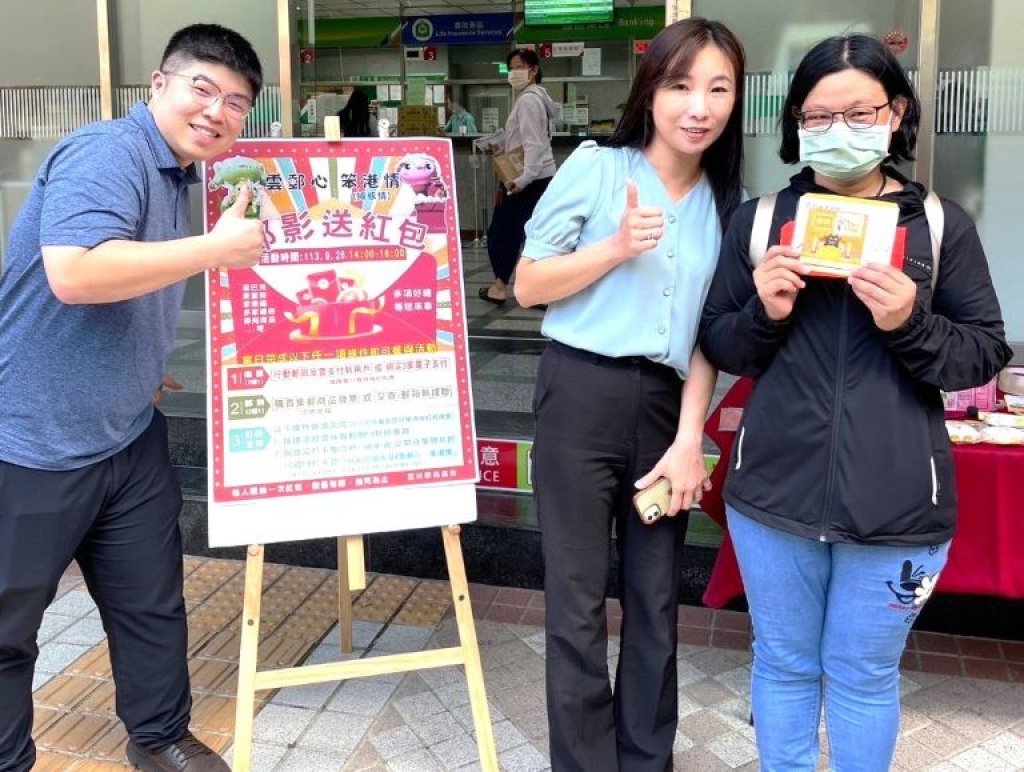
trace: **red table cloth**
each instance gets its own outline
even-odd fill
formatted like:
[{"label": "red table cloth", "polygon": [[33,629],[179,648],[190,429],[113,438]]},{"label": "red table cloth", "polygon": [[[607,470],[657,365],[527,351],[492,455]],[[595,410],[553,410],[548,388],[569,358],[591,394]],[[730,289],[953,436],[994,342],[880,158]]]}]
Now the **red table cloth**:
[{"label": "red table cloth", "polygon": [[[973,445],[955,445],[953,449],[958,489],[958,523],[948,561],[937,586],[937,591],[994,596],[1013,599],[1024,598],[1024,454],[1024,446]],[[750,379],[740,379],[730,390],[708,420],[705,431],[720,447],[724,463],[717,464],[712,474],[713,488],[702,499],[701,508],[725,529],[724,504],[721,497],[728,459],[735,432],[722,430],[722,417],[746,402],[752,388]],[[726,529],[703,599],[706,605],[719,609],[743,593],[743,586],[731,541]]]}]

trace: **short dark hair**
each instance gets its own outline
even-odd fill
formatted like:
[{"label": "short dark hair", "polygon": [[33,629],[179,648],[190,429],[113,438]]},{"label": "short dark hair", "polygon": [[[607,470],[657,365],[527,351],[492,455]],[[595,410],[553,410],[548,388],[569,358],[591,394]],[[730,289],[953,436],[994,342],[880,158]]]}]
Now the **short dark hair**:
[{"label": "short dark hair", "polygon": [[529,67],[536,68],[537,74],[534,82],[538,84],[542,82],[542,70],[540,66],[540,59],[535,50],[527,48],[517,48],[510,52],[506,58],[506,65],[510,67],[513,58],[518,57]]},{"label": "short dark hair", "polygon": [[195,24],[180,29],[172,35],[162,55],[160,69],[166,71],[169,63],[174,64],[177,59],[188,59],[222,65],[236,72],[246,80],[252,92],[253,101],[258,97],[263,85],[263,77],[261,63],[251,44],[237,32],[217,24]]},{"label": "short dark hair", "polygon": [[674,83],[687,76],[699,52],[710,44],[719,49],[732,64],[734,71],[735,100],[732,112],[721,135],[703,154],[700,162],[710,181],[723,230],[741,199],[741,178],[743,158],[743,131],[742,118],[744,97],[745,54],[742,44],[730,29],[720,22],[692,16],[676,22],[663,29],[651,42],[641,61],[623,109],[623,114],[608,142],[610,146],[645,148],[653,139],[653,117],[651,111],[655,90]]},{"label": "short dark hair", "polygon": [[862,34],[826,38],[817,44],[803,57],[792,79],[780,118],[782,138],[778,155],[786,164],[799,162],[798,114],[808,94],[826,76],[850,69],[859,70],[879,82],[885,91],[890,104],[898,98],[905,102],[898,130],[892,134],[889,150],[890,157],[897,160],[913,160],[921,111],[920,102],[907,75],[895,57],[879,39]]}]

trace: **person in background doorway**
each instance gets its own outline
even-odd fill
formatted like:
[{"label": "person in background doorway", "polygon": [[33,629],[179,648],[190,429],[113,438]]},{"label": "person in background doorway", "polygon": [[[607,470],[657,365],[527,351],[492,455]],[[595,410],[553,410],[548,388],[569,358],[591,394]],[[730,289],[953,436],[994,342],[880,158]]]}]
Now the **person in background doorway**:
[{"label": "person in background doorway", "polygon": [[166,419],[154,406],[164,388],[181,388],[165,371],[174,342],[177,317],[188,277],[209,269],[252,267],[263,250],[260,221],[244,217],[252,194],[245,189],[208,234],[192,237],[188,187],[198,181],[195,165],[227,150],[238,138],[262,85],[262,67],[252,46],[236,32],[217,25],[199,23],[174,33],[151,80],[151,100],[137,103],[123,119],[89,124],[61,140],[46,159],[12,228],[0,288],[0,478],[0,771],[28,772],[34,765],[32,682],[41,620],[70,561],[77,560],[106,632],[116,692],[116,711],[128,732],[127,761],[142,770],[229,770],[224,761],[188,732],[191,707],[180,529],[181,487],[169,459]]},{"label": "person in background doorway", "polygon": [[362,137],[372,137],[376,135],[371,130],[370,99],[366,92],[356,86],[350,94],[347,102],[337,114],[340,120],[342,136],[347,138]]},{"label": "person in background doorway", "polygon": [[517,49],[507,56],[508,80],[514,92],[515,99],[501,137],[491,148],[493,152],[504,153],[522,146],[525,163],[520,177],[500,189],[487,233],[487,250],[494,277],[490,286],[479,289],[479,298],[501,306],[507,301],[509,284],[523,245],[525,225],[555,172],[556,166],[552,152],[550,134],[551,124],[559,107],[540,84],[542,75],[537,52],[527,49]]},{"label": "person in background doorway", "polygon": [[[899,666],[909,631],[940,576],[956,524],[955,474],[940,390],[958,390],[987,383],[1011,357],[982,245],[973,223],[958,205],[945,200],[940,259],[934,263],[925,188],[901,175],[887,160],[912,160],[921,108],[907,74],[882,42],[866,35],[830,38],[811,48],[797,67],[783,106],[781,159],[806,165],[777,196],[765,258],[752,268],[750,244],[757,202],[744,204],[731,222],[701,322],[700,344],[711,363],[723,370],[756,378],[733,449],[724,490],[728,524],[747,594],[753,626],[752,708],[761,768],[766,772],[810,772],[819,766],[819,728],[824,711],[832,769],[880,772],[891,768],[900,722]],[[798,249],[780,244],[780,231],[806,193],[824,193],[895,204],[906,242],[902,267],[877,263],[859,266],[850,277],[811,277]]]},{"label": "person in background doorway", "polygon": [[462,105],[457,103],[452,100],[448,100],[448,108],[450,112],[450,117],[445,126],[445,132],[451,134],[463,135],[468,134],[477,134],[477,129],[475,120],[472,114],[465,109]]},{"label": "person in background doorway", "polygon": [[[707,483],[702,444],[704,423],[717,376],[695,345],[700,311],[716,265],[723,230],[741,199],[744,52],[737,38],[721,23],[691,17],[668,26],[655,37],[640,64],[622,118],[606,147],[584,141],[559,170],[526,227],[526,244],[517,271],[515,294],[523,306],[548,303],[541,331],[551,340],[541,358],[533,405],[537,425],[532,467],[545,570],[547,701],[552,767],[556,772],[630,772],[671,770],[678,715],[676,660],[678,603],[687,510],[700,501]],[[613,692],[608,678],[605,594],[609,578],[612,527],[617,534],[619,597],[622,608],[620,651]],[[665,518],[645,525],[632,505],[633,494],[664,476],[672,487]]]}]

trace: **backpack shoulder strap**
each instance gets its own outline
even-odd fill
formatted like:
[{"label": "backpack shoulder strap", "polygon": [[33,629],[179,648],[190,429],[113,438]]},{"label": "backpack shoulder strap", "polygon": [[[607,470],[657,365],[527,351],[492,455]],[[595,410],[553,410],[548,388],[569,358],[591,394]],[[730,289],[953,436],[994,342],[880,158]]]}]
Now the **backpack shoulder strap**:
[{"label": "backpack shoulder strap", "polygon": [[942,239],[944,228],[944,213],[940,199],[934,191],[929,191],[924,200],[924,208],[930,235],[932,254],[932,267],[931,286],[933,291],[937,283]]},{"label": "backpack shoulder strap", "polygon": [[757,203],[750,237],[749,250],[749,258],[752,267],[756,268],[763,260],[767,251],[777,194],[773,192],[759,197]]}]

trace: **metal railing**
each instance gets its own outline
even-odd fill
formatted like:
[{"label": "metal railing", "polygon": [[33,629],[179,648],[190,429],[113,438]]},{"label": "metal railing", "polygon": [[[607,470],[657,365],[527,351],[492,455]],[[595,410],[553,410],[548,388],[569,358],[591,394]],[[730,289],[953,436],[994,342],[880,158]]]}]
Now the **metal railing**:
[{"label": "metal railing", "polygon": [[100,119],[100,86],[54,87],[0,87],[0,139],[42,139],[60,136],[82,125]]},{"label": "metal railing", "polygon": [[993,67],[943,71],[939,73],[936,106],[936,132],[942,134],[1016,134],[1024,132],[1024,67]]},{"label": "metal railing", "polygon": [[[0,87],[0,139],[43,139],[59,137],[83,125],[100,119],[100,90],[98,86],[48,86],[44,87]],[[270,137],[270,124],[280,118],[281,89],[276,85],[267,85],[263,89],[249,116],[242,137]],[[149,99],[149,85],[122,86],[114,90],[114,111],[117,116],[124,116],[137,101]]]},{"label": "metal railing", "polygon": [[[936,113],[935,132],[941,134],[1024,134],[1024,68],[1006,67],[980,67],[964,69],[939,71],[936,93]],[[775,133],[781,108],[792,74],[787,72],[748,73],[745,79],[744,134],[751,136]],[[914,87],[918,88],[918,71],[909,69],[908,75]]]},{"label": "metal railing", "polygon": [[[985,67],[939,71],[936,93],[936,132],[942,134],[1024,134],[1024,67]],[[100,91],[98,86],[51,86],[47,87],[0,87],[0,139],[40,139],[58,137],[100,117]],[[787,71],[748,73],[745,80],[744,133],[751,136],[775,133],[779,113],[791,76]],[[243,137],[266,137],[271,135],[270,124],[281,115],[281,89],[276,84],[264,88],[247,121]],[[148,99],[149,85],[119,86],[114,93],[115,115],[124,115],[136,101]],[[917,88],[917,70],[910,70],[908,74]]]}]

